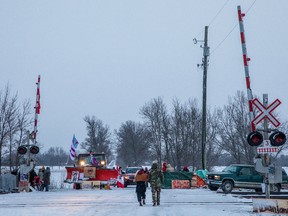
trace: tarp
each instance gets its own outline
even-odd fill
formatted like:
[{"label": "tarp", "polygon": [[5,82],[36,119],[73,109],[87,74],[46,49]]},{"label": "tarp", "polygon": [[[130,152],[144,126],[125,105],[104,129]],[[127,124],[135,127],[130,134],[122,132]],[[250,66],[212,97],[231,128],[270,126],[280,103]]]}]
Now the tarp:
[{"label": "tarp", "polygon": [[198,170],[197,169],[196,174],[204,180],[206,179],[206,174],[209,172],[206,170]]},{"label": "tarp", "polygon": [[175,172],[163,172],[164,176],[164,181],[162,187],[162,188],[167,189],[171,189],[172,187],[172,180],[189,180],[191,183],[192,178],[194,173],[192,172],[185,172],[181,171],[177,171]]},{"label": "tarp", "polygon": [[0,191],[5,192],[10,192],[16,189],[17,185],[16,187],[16,176],[9,173],[5,174],[0,176]]}]

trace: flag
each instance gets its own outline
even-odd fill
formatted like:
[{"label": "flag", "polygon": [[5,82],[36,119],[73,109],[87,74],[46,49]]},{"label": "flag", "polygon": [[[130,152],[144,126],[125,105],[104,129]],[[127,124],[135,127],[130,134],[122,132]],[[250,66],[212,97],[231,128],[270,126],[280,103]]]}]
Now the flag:
[{"label": "flag", "polygon": [[124,184],[124,180],[123,176],[118,176],[117,181],[117,187],[120,188],[124,188],[125,187]]},{"label": "flag", "polygon": [[91,163],[91,164],[95,166],[99,166],[99,162],[98,161],[93,155],[92,151],[90,151]]},{"label": "flag", "polygon": [[72,161],[75,160],[76,156],[76,149],[79,143],[78,142],[76,138],[75,139],[75,135],[73,135],[73,136],[70,152],[70,157]]}]

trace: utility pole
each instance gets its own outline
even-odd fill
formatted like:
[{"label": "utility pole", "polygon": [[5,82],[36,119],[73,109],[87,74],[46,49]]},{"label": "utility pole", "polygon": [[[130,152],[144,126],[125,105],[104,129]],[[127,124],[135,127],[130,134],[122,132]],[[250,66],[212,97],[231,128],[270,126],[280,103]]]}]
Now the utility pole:
[{"label": "utility pole", "polygon": [[[267,199],[271,198],[270,197],[270,186],[269,182],[268,173],[265,173],[264,179],[265,187],[265,194]],[[266,118],[264,118],[264,131],[263,136],[264,134],[264,140],[269,140],[268,135],[268,119]],[[263,156],[263,160],[262,162],[265,167],[268,167],[270,163],[270,157],[268,153],[265,153]],[[263,94],[263,104],[266,109],[268,106],[268,94]]]},{"label": "utility pole", "polygon": [[206,109],[207,90],[207,77],[208,59],[209,54],[208,39],[208,26],[205,26],[204,44],[203,51],[203,61],[202,59],[203,65],[203,92],[202,111],[202,146],[201,144],[202,150],[202,169],[205,170],[206,168],[206,114],[207,116]]}]

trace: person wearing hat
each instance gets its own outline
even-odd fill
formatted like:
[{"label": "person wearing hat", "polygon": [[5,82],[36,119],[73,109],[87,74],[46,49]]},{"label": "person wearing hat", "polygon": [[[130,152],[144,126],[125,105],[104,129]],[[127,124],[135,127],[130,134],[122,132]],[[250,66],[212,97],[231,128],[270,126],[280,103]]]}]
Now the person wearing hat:
[{"label": "person wearing hat", "polygon": [[160,169],[159,170],[158,165],[156,161],[152,163],[151,169],[149,173],[149,179],[152,195],[153,206],[160,205],[160,194],[162,185],[164,180],[164,176]]},{"label": "person wearing hat", "polygon": [[189,170],[187,166],[184,166],[183,169],[184,172],[189,172]]}]

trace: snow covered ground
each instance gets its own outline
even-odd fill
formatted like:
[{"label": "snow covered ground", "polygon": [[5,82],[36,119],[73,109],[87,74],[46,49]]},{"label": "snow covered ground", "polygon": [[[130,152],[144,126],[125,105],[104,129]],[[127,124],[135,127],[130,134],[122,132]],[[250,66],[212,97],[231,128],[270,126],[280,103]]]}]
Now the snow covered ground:
[{"label": "snow covered ground", "polygon": [[145,216],[149,215],[162,216],[179,216],[198,215],[229,216],[257,215],[252,213],[252,201],[249,199],[242,199],[236,198],[231,195],[226,195],[210,191],[206,189],[193,189],[189,190],[171,189],[166,189],[161,192],[161,205],[153,207],[151,203],[151,193],[148,188],[147,194],[147,204],[142,207],[138,205],[136,197],[135,188],[131,186],[125,189],[115,188],[111,190],[75,190],[71,189],[53,190],[49,192],[34,192],[26,193],[26,192],[2,195],[0,195],[0,215],[6,215],[25,216],[42,215],[69,216],[74,215],[93,216],[91,215],[111,216],[130,215]]},{"label": "snow covered ground", "polygon": [[138,205],[135,190],[135,186],[130,186],[124,189],[114,187],[110,190],[73,190],[71,185],[63,183],[66,173],[62,167],[53,167],[51,179],[51,191],[47,192],[28,192],[6,194],[0,195],[0,215],[26,216],[41,215],[69,216],[73,215],[90,216],[94,215],[109,216],[131,215],[144,216],[150,215],[157,216],[182,216],[194,215],[229,216],[258,215],[252,212],[252,199],[242,199],[234,197],[230,194],[227,195],[220,193],[213,192],[207,189],[164,189],[161,193],[161,205],[153,208],[150,187],[147,191],[147,204],[142,207]]}]

